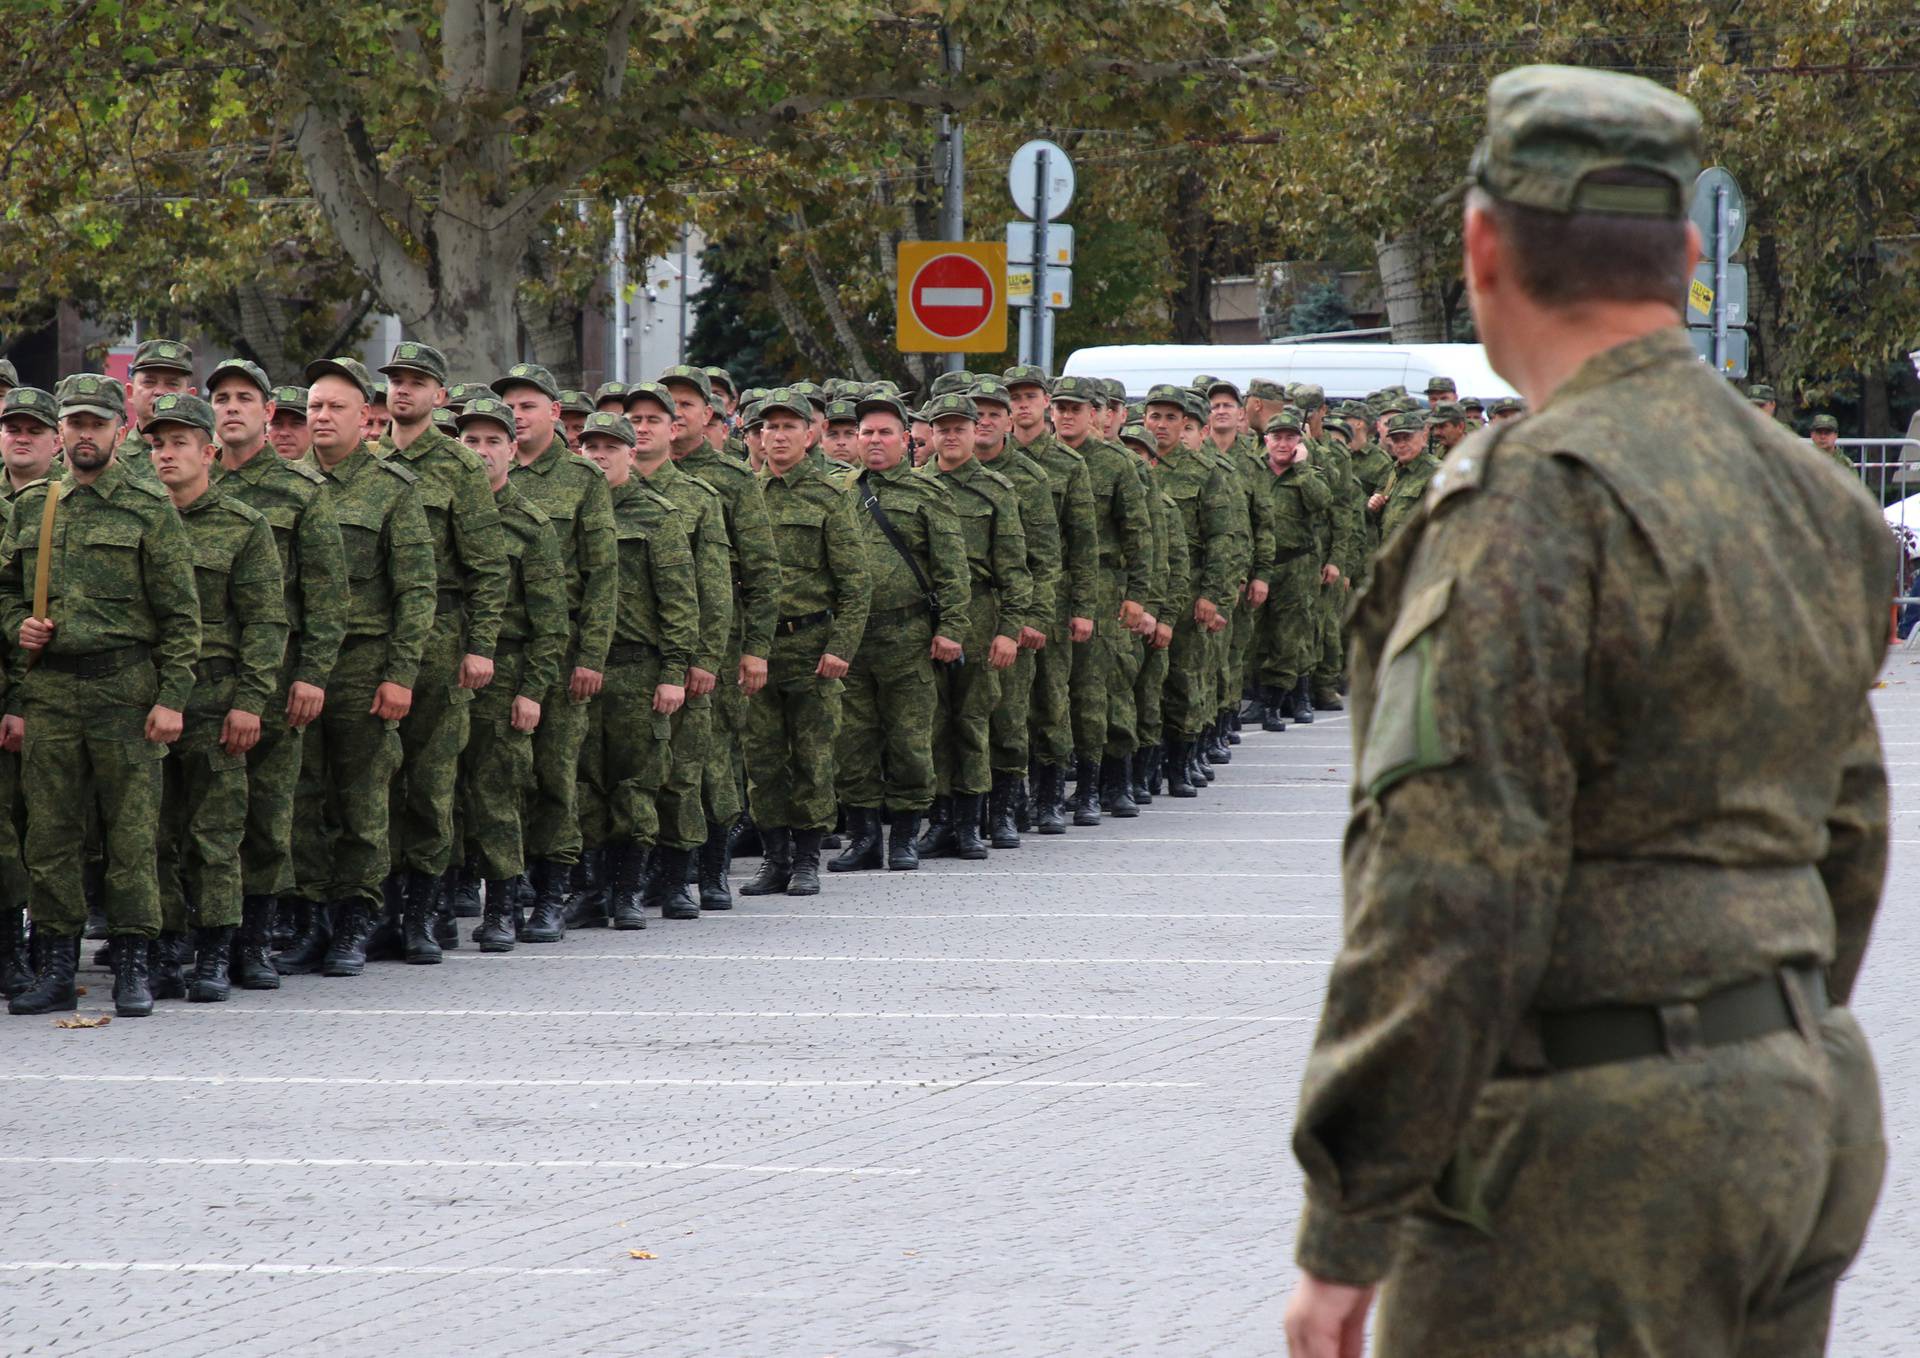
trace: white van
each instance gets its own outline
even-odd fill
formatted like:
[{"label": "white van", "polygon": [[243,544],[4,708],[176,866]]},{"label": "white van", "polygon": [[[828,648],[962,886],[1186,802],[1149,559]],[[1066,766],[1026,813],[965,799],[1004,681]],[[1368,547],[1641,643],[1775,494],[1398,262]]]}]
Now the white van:
[{"label": "white van", "polygon": [[1061,374],[1119,379],[1136,400],[1158,383],[1189,384],[1196,375],[1210,374],[1233,382],[1243,390],[1253,378],[1319,384],[1330,399],[1356,399],[1394,384],[1423,399],[1427,381],[1438,375],[1452,378],[1461,397],[1476,397],[1488,402],[1519,394],[1489,367],[1481,344],[1310,343],[1265,345],[1197,345],[1155,344],[1098,346],[1075,351],[1066,361]]}]

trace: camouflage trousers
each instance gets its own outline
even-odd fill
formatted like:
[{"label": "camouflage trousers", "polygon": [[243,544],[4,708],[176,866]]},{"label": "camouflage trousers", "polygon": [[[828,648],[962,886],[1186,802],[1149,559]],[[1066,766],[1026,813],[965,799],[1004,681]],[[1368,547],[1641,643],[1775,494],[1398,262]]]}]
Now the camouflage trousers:
[{"label": "camouflage trousers", "polygon": [[932,622],[925,612],[877,625],[870,621],[844,684],[840,729],[835,748],[836,793],[842,806],[881,809],[889,812],[926,811],[934,796],[933,736],[936,708],[936,669],[930,657]]},{"label": "camouflage trousers", "polygon": [[1164,721],[1164,695],[1170,668],[1170,648],[1154,648],[1143,643],[1140,662],[1136,671],[1133,690],[1136,718],[1136,735],[1140,746],[1151,746],[1163,742],[1171,734]]},{"label": "camouflage trousers", "polygon": [[[1119,571],[1101,569],[1093,635],[1088,642],[1074,644],[1070,696],[1073,753],[1080,758],[1098,760],[1104,756],[1131,753],[1133,726],[1132,673],[1123,656],[1129,642],[1137,646],[1137,639],[1126,633],[1117,620],[1125,581]],[[1116,749],[1115,717],[1125,712],[1126,748]]]},{"label": "camouflage trousers", "polygon": [[590,705],[579,765],[578,821],[584,845],[593,848],[621,845],[653,846],[660,838],[657,798],[664,781],[672,731],[670,718],[653,710],[654,693],[660,678],[660,660],[641,643],[616,643],[606,671],[601,695]]},{"label": "camouflage trousers", "polygon": [[269,895],[291,894],[294,887],[292,844],[294,835],[295,801],[301,760],[302,734],[287,724],[286,709],[291,671],[287,671],[262,717],[261,739],[247,755],[247,805],[245,830],[239,853],[244,894]]},{"label": "camouflage trousers", "polygon": [[389,794],[402,755],[397,723],[370,715],[375,688],[383,681],[387,651],[380,637],[349,637],[330,678],[322,716],[304,729],[293,842],[294,873],[300,898],[322,902],[351,900],[380,905],[382,882],[390,869]]},{"label": "camouflage trousers", "polygon": [[1243,592],[1236,601],[1232,621],[1227,634],[1227,657],[1221,707],[1235,707],[1251,681],[1252,657],[1261,623],[1268,607],[1267,603],[1255,609]]},{"label": "camouflage trousers", "polygon": [[461,752],[469,739],[469,710],[475,691],[460,687],[457,674],[465,653],[464,630],[457,610],[438,619],[427,643],[408,716],[401,722],[402,761],[390,796],[392,869],[436,875],[445,871],[451,861],[454,808]]},{"label": "camouflage trousers", "polygon": [[525,851],[528,857],[568,864],[577,863],[583,839],[577,811],[581,752],[587,737],[594,699],[575,703],[569,692],[573,663],[571,657],[561,666],[561,677],[542,701],[543,715],[533,740],[534,774],[524,823]]},{"label": "camouflage trousers", "polygon": [[739,818],[745,806],[742,793],[743,767],[740,745],[747,700],[737,681],[741,655],[736,628],[735,644],[728,653],[713,699],[713,713],[702,778],[702,797],[706,819],[713,825],[728,826]]},{"label": "camouflage trousers", "polygon": [[16,754],[0,752],[0,908],[23,909],[31,892],[22,845],[25,826],[25,817],[20,782],[20,757]]},{"label": "camouflage trousers", "polygon": [[470,737],[462,754],[458,824],[464,837],[464,859],[479,863],[484,878],[503,881],[525,872],[524,821],[528,793],[533,785],[534,733],[516,731],[511,724],[511,706],[519,691],[519,679],[524,667],[524,654],[504,646],[497,654],[494,683],[477,692],[469,710]]},{"label": "camouflage trousers", "polygon": [[[246,828],[248,793],[246,756],[228,754],[219,741],[228,703],[200,701],[203,692],[197,688],[181,739],[168,749],[162,765],[162,817],[157,846],[163,930],[178,933],[194,926],[211,928],[238,926],[242,912],[242,843]],[[230,697],[234,682],[230,678],[222,685]]]},{"label": "camouflage trousers", "polygon": [[156,859],[164,746],[145,740],[145,723],[158,691],[153,664],[144,661],[98,678],[80,678],[39,667],[21,678],[15,691],[26,732],[20,767],[27,814],[24,854],[29,874],[29,907],[35,925],[50,936],[78,937],[88,917],[82,877],[90,829],[96,830],[105,860],[104,902],[110,933],[152,939],[161,924]]},{"label": "camouflage trousers", "polygon": [[815,673],[826,638],[825,624],[816,624],[790,636],[776,637],[770,658],[767,686],[747,700],[742,744],[747,766],[750,810],[756,823],[763,827],[831,831],[835,817],[833,749],[840,717],[844,681],[821,679]]},{"label": "camouflage trousers", "polygon": [[1214,636],[1204,630],[1192,619],[1190,605],[1182,609],[1174,625],[1162,702],[1162,724],[1167,735],[1174,738],[1185,738],[1195,734],[1213,718],[1212,695],[1217,685]]},{"label": "camouflage trousers", "polygon": [[1018,769],[1001,769],[993,757],[991,727],[1002,706],[1001,683],[1018,672],[1019,664],[998,673],[987,665],[991,644],[999,629],[997,600],[991,591],[975,588],[969,607],[970,631],[962,639],[964,662],[938,668],[935,675],[936,701],[932,745],[936,792],[939,796],[969,796],[989,792],[995,771],[1026,776],[1024,761]]},{"label": "camouflage trousers", "polygon": [[[1037,674],[1036,652],[1021,649],[1010,668],[995,675],[996,699],[988,715],[989,756],[991,775],[1026,776],[1030,764],[1032,700]],[[973,646],[967,643],[965,669],[977,664],[985,669],[986,646],[992,641],[989,632],[977,654]]]},{"label": "camouflage trousers", "polygon": [[703,789],[709,746],[715,741],[714,724],[715,694],[689,699],[680,711],[673,715],[666,770],[656,798],[659,845],[676,849],[694,849],[705,841],[707,817]]},{"label": "camouflage trousers", "polygon": [[1071,763],[1075,750],[1073,705],[1075,668],[1084,664],[1077,659],[1088,647],[1070,641],[1070,611],[1063,605],[1047,628],[1048,642],[1045,648],[1033,654],[1034,674],[1028,717],[1030,760],[1063,767]]},{"label": "camouflage trousers", "polygon": [[1343,617],[1345,605],[1350,595],[1342,583],[1319,588],[1319,653],[1311,671],[1312,689],[1315,698],[1334,693],[1344,672],[1344,636]]},{"label": "camouflage trousers", "polygon": [[1259,611],[1252,670],[1256,681],[1262,685],[1292,690],[1302,675],[1308,674],[1318,657],[1321,631],[1320,588],[1312,561],[1305,556],[1281,566],[1266,605]]},{"label": "camouflage trousers", "polygon": [[1630,1355],[1634,1358],[1811,1358],[1824,1352],[1835,1284],[1859,1249],[1883,1177],[1885,1156],[1877,1080],[1865,1039],[1848,1011],[1833,1008],[1806,1038],[1795,1030],[1707,1049],[1687,1059],[1648,1058],[1529,1079],[1494,1079],[1481,1092],[1452,1165],[1436,1187],[1436,1205],[1409,1218],[1380,1298],[1376,1352],[1386,1358],[1454,1358],[1466,1355]]}]

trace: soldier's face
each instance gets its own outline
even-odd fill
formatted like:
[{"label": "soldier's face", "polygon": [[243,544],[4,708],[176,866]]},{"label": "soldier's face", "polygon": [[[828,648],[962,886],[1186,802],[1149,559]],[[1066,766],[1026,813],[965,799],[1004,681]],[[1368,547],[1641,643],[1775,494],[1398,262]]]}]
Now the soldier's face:
[{"label": "soldier's face", "polygon": [[635,456],[648,460],[667,453],[675,442],[677,433],[684,429],[684,423],[676,412],[669,412],[651,399],[635,402],[626,415],[636,434]]},{"label": "soldier's face", "polygon": [[445,386],[426,374],[402,368],[395,368],[388,373],[387,409],[397,424],[410,428],[430,419],[433,411],[444,403]]},{"label": "soldier's face", "polygon": [[1239,430],[1242,413],[1241,406],[1225,393],[1212,398],[1210,402],[1210,426],[1213,432],[1224,435],[1236,434]]},{"label": "soldier's face", "polygon": [[962,415],[941,417],[932,424],[932,439],[934,450],[943,465],[952,466],[962,462],[980,447],[997,446],[997,439],[992,443],[982,443],[977,433],[975,422]]},{"label": "soldier's face", "polygon": [[1147,430],[1153,437],[1159,453],[1163,456],[1170,452],[1180,441],[1183,413],[1179,407],[1164,402],[1147,405],[1144,415],[1144,423]]},{"label": "soldier's face", "polygon": [[287,460],[294,460],[305,455],[311,444],[304,411],[276,410],[268,424],[267,437],[278,455]]},{"label": "soldier's face", "polygon": [[1838,445],[1839,434],[1836,430],[1814,430],[1811,434],[1811,439],[1815,446],[1824,451],[1832,452]]},{"label": "soldier's face", "polygon": [[61,440],[69,466],[81,471],[96,471],[106,466],[120,435],[121,425],[117,422],[89,412],[76,411],[61,418]]},{"label": "soldier's face", "polygon": [[1523,412],[1515,410],[1511,410],[1494,414],[1489,422],[1496,425],[1520,418]]},{"label": "soldier's face", "polygon": [[210,392],[209,401],[215,413],[216,435],[224,446],[239,449],[257,448],[264,437],[276,408],[253,383],[239,376],[220,380]]},{"label": "soldier's face", "polygon": [[565,440],[568,446],[577,450],[580,445],[580,439],[587,417],[586,413],[562,410],[560,421]]},{"label": "soldier's face", "polygon": [[[975,449],[981,452],[999,449],[1017,417],[1007,408],[990,401],[981,401],[977,407],[980,419],[973,426]],[[1023,391],[1037,391],[1037,388],[1027,387]]]},{"label": "soldier's face", "polygon": [[209,436],[195,427],[164,422],[147,432],[155,475],[170,490],[204,488],[212,460],[214,446]]},{"label": "soldier's face", "polygon": [[497,491],[506,481],[514,460],[515,441],[511,431],[489,420],[476,419],[462,430],[460,436],[461,442],[478,456],[486,467],[492,488]]},{"label": "soldier's face", "polygon": [[366,406],[363,436],[367,441],[375,441],[384,436],[387,430],[390,419],[389,409],[384,399],[377,399]]},{"label": "soldier's face", "polygon": [[325,375],[316,380],[308,391],[307,428],[311,446],[324,460],[337,461],[354,448],[363,437],[368,415],[369,405],[360,389],[350,381],[334,375]]},{"label": "soldier's face", "polygon": [[864,416],[859,424],[857,437],[861,461],[870,471],[883,472],[898,466],[905,456],[907,448],[907,430],[897,418],[881,411]]},{"label": "soldier's face", "polygon": [[1108,438],[1114,438],[1127,423],[1127,412],[1124,404],[1116,400],[1105,414],[1105,433]]},{"label": "soldier's face", "polygon": [[1055,431],[1058,437],[1068,444],[1076,446],[1086,438],[1091,429],[1094,416],[1093,408],[1087,403],[1069,400],[1058,402],[1052,405]]},{"label": "soldier's face", "polygon": [[1448,421],[1438,426],[1436,433],[1438,442],[1449,449],[1458,444],[1466,435],[1466,425],[1464,421]]},{"label": "soldier's face", "polygon": [[1416,432],[1404,431],[1387,434],[1386,439],[1389,454],[1399,463],[1408,463],[1420,452],[1420,436]]},{"label": "soldier's face", "polygon": [[856,425],[850,422],[836,421],[828,425],[824,449],[827,456],[836,461],[851,464],[859,454]]},{"label": "soldier's face", "polygon": [[1180,441],[1187,449],[1196,450],[1200,448],[1204,440],[1204,430],[1199,420],[1188,415],[1183,421],[1180,433]]},{"label": "soldier's face", "polygon": [[697,389],[684,383],[667,384],[680,422],[680,428],[676,435],[676,441],[684,442],[688,451],[704,439],[711,412],[710,402]]},{"label": "soldier's face", "polygon": [[[1024,384],[1010,388],[1013,426],[1024,432],[1034,431],[1043,427],[1050,400],[1044,388],[1032,384]],[[988,407],[982,405],[983,414]]]},{"label": "soldier's face", "polygon": [[138,421],[144,417],[154,397],[171,392],[191,392],[190,375],[179,371],[161,368],[145,368],[133,373],[129,381],[127,402],[129,421],[137,427]]},{"label": "soldier's face", "polygon": [[1276,473],[1284,470],[1293,463],[1302,446],[1302,435],[1296,430],[1275,430],[1267,433],[1264,440],[1270,469]]},{"label": "soldier's face", "polygon": [[560,417],[559,403],[537,388],[529,385],[509,386],[501,399],[513,413],[518,444],[523,456],[536,457],[551,445]]},{"label": "soldier's face", "polygon": [[600,467],[610,486],[617,487],[625,484],[631,474],[632,464],[632,450],[622,441],[612,436],[596,432],[585,436],[581,452]]},{"label": "soldier's face", "polygon": [[762,426],[762,448],[765,464],[776,474],[783,475],[795,467],[805,455],[811,440],[811,422],[787,411],[777,410],[767,414]]},{"label": "soldier's face", "polygon": [[60,433],[35,419],[15,414],[0,422],[0,456],[13,479],[20,484],[45,476],[60,445]]}]

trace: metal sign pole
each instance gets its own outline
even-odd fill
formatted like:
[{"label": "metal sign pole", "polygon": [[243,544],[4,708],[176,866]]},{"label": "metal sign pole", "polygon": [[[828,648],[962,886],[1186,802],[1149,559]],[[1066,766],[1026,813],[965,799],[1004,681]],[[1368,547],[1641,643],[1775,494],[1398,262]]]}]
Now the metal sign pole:
[{"label": "metal sign pole", "polygon": [[1715,190],[1715,228],[1716,242],[1715,257],[1714,340],[1713,344],[1716,370],[1725,373],[1728,357],[1726,296],[1728,256],[1727,188],[1719,184]]},{"label": "metal sign pole", "polygon": [[1047,265],[1049,204],[1048,199],[1050,153],[1043,148],[1036,157],[1034,264],[1033,269],[1033,293],[1030,309],[1034,314],[1032,351],[1027,361],[1045,369],[1047,365],[1041,313],[1047,298]]}]

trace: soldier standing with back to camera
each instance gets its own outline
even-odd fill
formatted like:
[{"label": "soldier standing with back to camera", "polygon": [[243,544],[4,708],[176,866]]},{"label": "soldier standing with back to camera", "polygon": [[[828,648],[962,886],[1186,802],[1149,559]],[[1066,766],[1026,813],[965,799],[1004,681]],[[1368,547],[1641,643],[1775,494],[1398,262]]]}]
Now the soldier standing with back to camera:
[{"label": "soldier standing with back to camera", "polygon": [[1491,364],[1528,398],[1528,418],[1469,438],[1434,476],[1426,500],[1383,552],[1353,615],[1356,782],[1346,845],[1345,933],[1306,1073],[1294,1141],[1308,1184],[1287,1333],[1296,1358],[1357,1354],[1374,1285],[1384,1283],[1375,1342],[1381,1355],[1624,1354],[1702,1358],[1798,1358],[1824,1350],[1835,1284],[1860,1245],[1885,1167],[1877,1082],[1862,1032],[1847,1009],[1878,903],[1889,848],[1886,774],[1868,693],[1884,653],[1894,545],[1871,498],[1693,358],[1681,307],[1700,241],[1685,212],[1703,141],[1694,106],[1653,82],[1609,72],[1526,66],[1492,81],[1487,135],[1472,158],[1464,223],[1467,292]]}]

